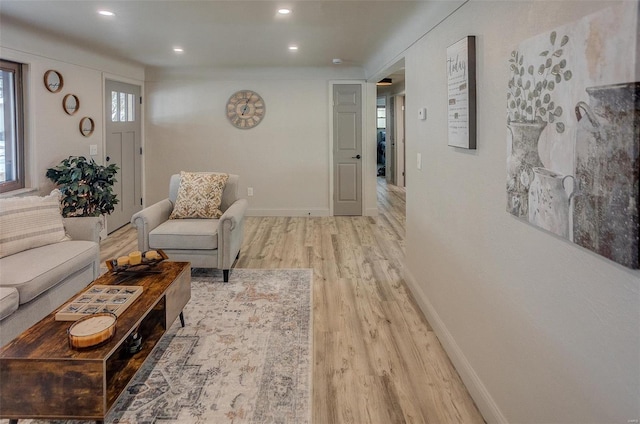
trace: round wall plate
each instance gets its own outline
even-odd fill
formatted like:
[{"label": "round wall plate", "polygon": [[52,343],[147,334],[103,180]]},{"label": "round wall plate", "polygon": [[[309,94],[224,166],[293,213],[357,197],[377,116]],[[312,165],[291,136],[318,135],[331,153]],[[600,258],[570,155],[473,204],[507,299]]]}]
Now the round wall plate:
[{"label": "round wall plate", "polygon": [[88,117],[83,117],[80,121],[79,128],[80,132],[84,137],[88,137],[93,134],[93,133],[95,129],[95,124],[92,118]]},{"label": "round wall plate", "polygon": [[69,115],[74,115],[78,110],[80,106],[80,103],[78,97],[73,94],[67,94],[64,98],[62,102],[64,111]]},{"label": "round wall plate", "polygon": [[61,74],[57,71],[53,70],[47,70],[44,75],[44,83],[47,90],[53,93],[59,92],[62,88],[64,84],[63,78]]}]

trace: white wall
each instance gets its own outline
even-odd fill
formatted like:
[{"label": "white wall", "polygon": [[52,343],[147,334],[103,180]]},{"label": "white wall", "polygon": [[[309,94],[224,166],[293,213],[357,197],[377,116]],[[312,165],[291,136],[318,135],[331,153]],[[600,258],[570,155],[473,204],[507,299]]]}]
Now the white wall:
[{"label": "white wall", "polygon": [[[141,85],[144,78],[144,71],[143,67],[99,55],[95,53],[71,46],[47,34],[40,33],[36,30],[14,25],[8,20],[3,19],[0,31],[0,58],[27,64],[25,104],[27,109],[25,127],[27,173],[26,185],[42,193],[49,192],[54,185],[45,177],[46,169],[58,164],[60,160],[72,155],[83,155],[89,158],[89,145],[94,144],[98,146],[98,153],[93,159],[102,164],[104,147],[103,122],[103,80],[106,75],[113,79],[136,81]],[[62,74],[64,81],[63,89],[57,93],[52,93],[46,90],[43,80],[44,72],[52,68]],[[71,93],[79,97],[80,107],[74,116],[67,115],[62,108],[62,101],[65,95]],[[85,116],[92,117],[96,125],[94,133],[89,137],[83,137],[79,131],[79,120]]]},{"label": "white wall", "polygon": [[[580,18],[617,2],[555,1],[470,1],[406,51],[407,165],[406,279],[488,422],[537,423],[625,423],[640,419],[640,273],[623,267],[511,216],[506,211],[506,87],[509,76],[508,57],[520,41]],[[478,150],[468,151],[447,147],[446,48],[466,35],[476,35],[477,48]],[[426,106],[429,119],[419,122],[416,109]],[[619,61],[626,63],[638,63],[633,51]],[[416,153],[422,153],[423,170],[416,170]]]},{"label": "white wall", "polygon": [[[249,215],[328,215],[330,211],[331,166],[330,161],[330,82],[362,77],[362,70],[343,71],[316,69],[293,70],[279,69],[261,69],[230,72],[211,69],[196,73],[163,71],[150,71],[146,85],[147,97],[145,164],[146,168],[146,205],[151,204],[167,196],[169,175],[182,171],[219,171],[239,174],[241,195],[247,197],[247,187],[253,187],[254,195],[249,198]],[[228,121],[225,114],[226,102],[233,93],[243,89],[252,89],[262,96],[266,104],[266,116],[259,125],[249,130],[236,129]],[[373,162],[372,166],[364,167],[373,183],[368,183],[365,210],[376,212],[375,183],[375,148],[369,156]],[[374,133],[371,142],[375,144]]]}]

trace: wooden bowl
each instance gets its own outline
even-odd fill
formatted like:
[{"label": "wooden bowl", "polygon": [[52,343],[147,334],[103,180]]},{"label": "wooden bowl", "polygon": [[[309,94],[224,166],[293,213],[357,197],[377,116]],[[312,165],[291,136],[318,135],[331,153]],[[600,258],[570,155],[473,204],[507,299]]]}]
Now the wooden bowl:
[{"label": "wooden bowl", "polygon": [[102,312],[83,317],[73,323],[67,330],[69,342],[70,346],[75,349],[83,349],[97,346],[107,341],[113,337],[115,333],[117,318],[115,314],[108,312]]}]

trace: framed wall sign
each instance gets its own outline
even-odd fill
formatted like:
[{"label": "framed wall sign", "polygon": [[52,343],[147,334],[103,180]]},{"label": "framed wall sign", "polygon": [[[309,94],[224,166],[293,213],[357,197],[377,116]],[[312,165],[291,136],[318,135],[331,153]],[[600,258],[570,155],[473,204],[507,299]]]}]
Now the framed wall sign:
[{"label": "framed wall sign", "polygon": [[467,36],[447,48],[448,119],[448,146],[470,149],[476,149],[476,61],[475,36]]},{"label": "framed wall sign", "polygon": [[65,112],[69,115],[73,115],[78,111],[80,104],[78,97],[72,94],[67,94],[64,98],[62,104],[63,102],[63,108]]},{"label": "framed wall sign", "polygon": [[62,75],[58,71],[52,70],[47,70],[44,75],[44,83],[47,90],[53,93],[59,92],[62,88],[64,83]]}]

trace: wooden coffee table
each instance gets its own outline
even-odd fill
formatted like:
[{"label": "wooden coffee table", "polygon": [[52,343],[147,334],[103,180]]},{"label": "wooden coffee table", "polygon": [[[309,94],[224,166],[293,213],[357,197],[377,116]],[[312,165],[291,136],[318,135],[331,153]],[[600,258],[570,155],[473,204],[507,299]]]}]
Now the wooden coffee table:
[{"label": "wooden coffee table", "polygon": [[[12,424],[23,418],[92,420],[102,422],[165,332],[182,312],[183,308],[190,299],[191,287],[190,263],[164,261],[155,266],[161,273],[134,277],[121,284],[142,286],[145,291],[118,317],[115,336],[103,345],[91,349],[75,350],[70,347],[67,338],[67,330],[72,322],[54,321],[56,310],[0,350],[0,418],[9,419]],[[136,329],[142,338],[142,349],[134,354],[129,353],[126,340]],[[122,280],[122,276],[115,276],[108,273],[98,278],[93,284],[109,285]]]}]

